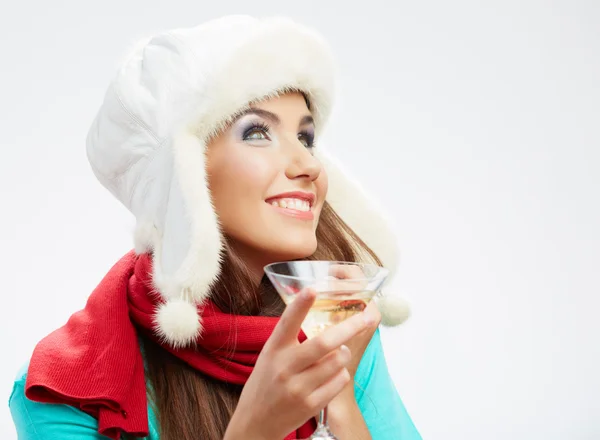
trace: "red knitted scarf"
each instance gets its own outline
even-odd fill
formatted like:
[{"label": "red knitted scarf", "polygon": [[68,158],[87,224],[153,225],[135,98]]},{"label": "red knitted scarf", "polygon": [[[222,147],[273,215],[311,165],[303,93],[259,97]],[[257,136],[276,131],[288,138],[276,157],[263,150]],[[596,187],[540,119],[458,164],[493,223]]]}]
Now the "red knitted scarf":
[{"label": "red knitted scarf", "polygon": [[[98,421],[98,432],[115,440],[124,432],[136,436],[147,436],[149,430],[144,365],[135,325],[148,336],[153,337],[153,314],[160,298],[151,292],[151,258],[146,254],[138,257],[131,251],[114,266],[90,296],[84,309],[72,315],[66,324],[46,337],[36,346],[30,362],[26,386],[26,396],[33,401],[69,404],[94,416]],[[249,377],[258,356],[280,318],[232,315],[222,312],[210,301],[201,311],[203,331],[196,348],[175,349],[163,346],[167,350],[200,372],[222,381],[243,385]],[[288,435],[284,440],[309,437],[316,427],[312,418],[296,431]]]}]

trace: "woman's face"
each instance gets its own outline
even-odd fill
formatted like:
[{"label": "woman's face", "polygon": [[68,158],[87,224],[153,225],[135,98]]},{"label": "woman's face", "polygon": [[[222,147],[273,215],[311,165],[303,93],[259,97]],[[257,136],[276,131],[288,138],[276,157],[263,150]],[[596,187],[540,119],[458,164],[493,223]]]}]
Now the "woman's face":
[{"label": "woman's face", "polygon": [[254,105],[230,125],[228,129],[210,142],[207,152],[207,167],[209,184],[215,208],[223,230],[232,240],[234,248],[251,268],[262,273],[262,267],[270,262],[303,258],[313,254],[317,246],[316,229],[327,190],[327,177],[320,163],[312,154],[314,131],[312,118],[303,96],[298,93],[289,93]]}]

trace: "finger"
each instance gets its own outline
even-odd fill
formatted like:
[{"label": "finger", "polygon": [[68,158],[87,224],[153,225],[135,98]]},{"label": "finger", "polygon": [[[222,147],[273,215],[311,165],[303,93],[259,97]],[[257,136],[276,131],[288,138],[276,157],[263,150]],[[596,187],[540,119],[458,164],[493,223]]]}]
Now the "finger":
[{"label": "finger", "polygon": [[351,377],[348,371],[344,368],[337,373],[336,375],[323,385],[310,394],[307,400],[312,407],[317,408],[323,408],[327,406],[335,396],[339,394],[350,381]]},{"label": "finger", "polygon": [[367,286],[368,282],[365,277],[365,274],[359,265],[351,264],[339,264],[330,266],[330,275],[336,279],[332,283],[335,287],[330,290],[339,290],[342,295],[344,291],[351,292],[357,292],[364,289]]},{"label": "finger", "polygon": [[355,336],[360,333],[373,324],[372,317],[361,312],[340,323],[333,326],[327,329],[321,334],[312,339],[306,341],[298,346],[296,352],[295,362],[293,367],[295,371],[302,371],[321,359],[331,352],[337,349],[343,344],[345,344]]},{"label": "finger", "polygon": [[352,356],[350,350],[347,346],[343,345],[340,348],[331,352],[319,361],[296,376],[296,380],[301,381],[304,385],[310,389],[315,389],[321,387],[335,376],[340,373],[340,371],[346,367],[350,361]]},{"label": "finger", "polygon": [[375,301],[370,301],[369,303],[363,312],[365,315],[372,323],[370,327],[375,328],[380,325],[381,319],[381,314],[377,306]]},{"label": "finger", "polygon": [[298,334],[301,328],[301,325],[314,302],[316,297],[316,292],[312,289],[308,288],[298,293],[292,302],[287,306],[267,343],[269,347],[286,345],[293,341],[297,342]]},{"label": "finger", "polygon": [[353,264],[339,264],[335,265],[332,265],[330,269],[330,275],[334,276],[339,279],[364,278],[365,276],[360,266]]}]

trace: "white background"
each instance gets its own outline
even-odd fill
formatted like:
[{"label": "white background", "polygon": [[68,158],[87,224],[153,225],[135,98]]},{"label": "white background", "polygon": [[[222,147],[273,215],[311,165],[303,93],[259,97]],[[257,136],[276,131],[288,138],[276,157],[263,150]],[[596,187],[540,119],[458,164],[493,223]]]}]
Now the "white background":
[{"label": "white background", "polygon": [[600,1],[490,1],[384,2],[265,1],[241,2],[108,0],[100,1],[6,2],[0,15],[0,115],[1,135],[0,184],[1,204],[0,227],[2,291],[0,313],[2,356],[0,375],[0,439],[16,439],[7,405],[13,376],[40,338],[61,324],[78,308],[115,260],[130,248],[133,219],[95,180],[85,159],[84,138],[120,57],[136,38],[167,28],[193,25],[228,13],[286,14],[319,29],[333,44],[342,72],[341,96],[330,132],[334,151],[390,211],[400,237],[403,258],[395,288],[413,301],[413,318],[402,327],[383,333],[390,370],[410,413],[425,439],[462,440],[591,440],[600,438],[600,127]]}]

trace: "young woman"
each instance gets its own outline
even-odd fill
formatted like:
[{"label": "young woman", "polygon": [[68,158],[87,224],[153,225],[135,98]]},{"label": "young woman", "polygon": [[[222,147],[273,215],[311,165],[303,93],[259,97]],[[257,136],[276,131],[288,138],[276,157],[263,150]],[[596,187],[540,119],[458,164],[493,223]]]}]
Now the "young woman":
[{"label": "young woman", "polygon": [[[374,262],[394,269],[396,250],[385,221],[361,191],[315,142],[330,113],[334,83],[331,55],[325,43],[314,32],[288,20],[230,16],[194,28],[165,32],[139,44],[129,55],[113,81],[88,136],[87,152],[96,177],[136,216],[136,249],[119,260],[91,295],[85,308],[37,345],[29,363],[18,376],[9,403],[20,440],[59,439],[141,438],[168,440],[291,439],[308,437],[314,429],[316,413],[328,404],[330,426],[340,439],[414,440],[420,438],[396,392],[385,363],[378,331],[381,316],[374,302],[357,315],[306,341],[299,326],[315,298],[309,290],[286,308],[264,275],[263,267],[271,262],[301,259]],[[400,300],[380,298],[384,324],[397,325],[407,317]]]}]

